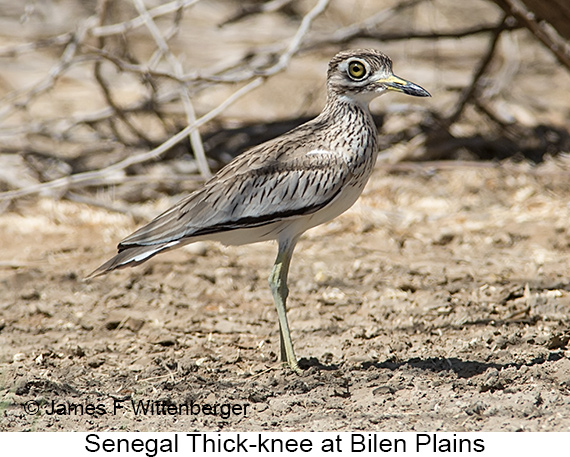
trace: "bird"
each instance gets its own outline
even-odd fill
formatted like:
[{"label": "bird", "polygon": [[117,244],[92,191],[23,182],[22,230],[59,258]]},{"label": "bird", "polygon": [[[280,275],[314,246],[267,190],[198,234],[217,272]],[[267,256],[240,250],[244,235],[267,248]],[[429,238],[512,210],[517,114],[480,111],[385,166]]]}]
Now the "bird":
[{"label": "bird", "polygon": [[118,244],[118,253],[91,273],[88,279],[117,269],[138,265],[162,252],[201,240],[213,240],[229,245],[240,245],[272,240],[277,241],[277,256],[269,277],[269,284],[277,311],[280,333],[280,361],[297,373],[302,373],[293,348],[286,308],[289,291],[287,283],[290,264],[295,247],[301,235],[311,228],[330,221],[351,207],[361,194],[374,168],[378,152],[378,132],[368,104],[382,94],[392,91],[418,97],[431,97],[425,89],[393,74],[391,58],[374,49],[340,51],[329,62],[327,73],[327,100],[321,113],[313,119],[275,138],[243,152],[206,181],[203,185]]}]

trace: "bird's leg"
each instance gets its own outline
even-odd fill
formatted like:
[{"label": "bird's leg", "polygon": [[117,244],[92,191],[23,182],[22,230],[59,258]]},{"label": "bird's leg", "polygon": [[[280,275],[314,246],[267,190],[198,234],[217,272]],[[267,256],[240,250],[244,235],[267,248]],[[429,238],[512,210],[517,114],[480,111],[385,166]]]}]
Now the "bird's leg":
[{"label": "bird's leg", "polygon": [[278,254],[269,279],[269,284],[272,292],[278,315],[280,330],[281,361],[288,363],[292,370],[298,373],[302,372],[298,365],[292,343],[286,312],[286,301],[288,294],[287,279],[289,267],[294,248],[297,240],[287,240],[283,242],[279,242],[279,247]]}]

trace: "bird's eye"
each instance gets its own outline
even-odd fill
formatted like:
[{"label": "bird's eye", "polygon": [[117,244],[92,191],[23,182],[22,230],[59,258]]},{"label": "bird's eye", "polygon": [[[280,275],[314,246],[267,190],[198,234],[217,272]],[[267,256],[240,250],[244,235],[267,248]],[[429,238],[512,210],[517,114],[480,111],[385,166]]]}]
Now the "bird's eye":
[{"label": "bird's eye", "polygon": [[359,80],[363,79],[366,75],[367,72],[365,67],[363,63],[359,61],[352,61],[348,63],[348,73],[351,78],[355,80]]}]

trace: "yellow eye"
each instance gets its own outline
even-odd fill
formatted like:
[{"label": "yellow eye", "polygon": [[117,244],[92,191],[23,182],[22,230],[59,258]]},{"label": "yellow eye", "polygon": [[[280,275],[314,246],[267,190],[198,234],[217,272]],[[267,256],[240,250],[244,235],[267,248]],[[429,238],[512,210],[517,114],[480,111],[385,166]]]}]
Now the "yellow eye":
[{"label": "yellow eye", "polygon": [[348,63],[348,72],[350,77],[356,80],[358,80],[363,79],[366,75],[366,69],[363,63],[359,61],[352,61]]}]

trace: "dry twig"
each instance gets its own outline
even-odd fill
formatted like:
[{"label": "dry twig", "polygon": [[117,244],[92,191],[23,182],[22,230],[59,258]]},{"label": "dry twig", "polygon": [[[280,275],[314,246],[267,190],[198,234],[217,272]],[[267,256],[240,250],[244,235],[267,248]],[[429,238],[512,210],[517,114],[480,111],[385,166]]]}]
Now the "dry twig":
[{"label": "dry twig", "polygon": [[[155,159],[190,134],[225,110],[232,103],[261,84],[268,77],[273,76],[287,67],[291,59],[298,51],[314,19],[325,10],[330,0],[319,0],[314,8],[309,11],[303,19],[297,31],[275,64],[259,72],[253,71],[250,77],[250,82],[236,92],[219,106],[200,118],[190,123],[187,127],[153,150],[135,155],[102,169],[76,174],[33,186],[0,194],[0,200],[12,199],[41,192],[59,190],[67,190],[79,187],[108,184],[120,182],[123,170],[132,165]],[[175,69],[176,78],[182,78],[182,70],[178,61],[174,58],[153,22],[149,19],[151,15],[145,15],[144,5],[138,3],[140,17],[146,16],[141,20],[147,25],[159,47]],[[105,117],[117,112],[116,108],[111,104],[110,108],[105,110]],[[136,4],[140,0],[135,0]],[[148,22],[144,22],[145,17]]]},{"label": "dry twig", "polygon": [[[255,46],[241,58],[225,61],[207,68],[184,69],[178,55],[174,55],[172,40],[178,34],[183,16],[199,0],[176,0],[148,10],[143,0],[131,0],[138,15],[123,22],[106,24],[114,19],[105,12],[106,0],[101,0],[99,13],[82,21],[75,32],[66,32],[47,39],[0,48],[0,58],[16,57],[50,46],[60,48],[61,56],[44,77],[33,85],[14,91],[3,97],[0,121],[4,121],[0,134],[13,151],[21,144],[30,144],[31,138],[37,135],[58,140],[71,140],[84,145],[86,141],[111,143],[114,150],[135,144],[153,144],[148,121],[169,135],[179,118],[169,114],[167,105],[177,103],[184,108],[187,126],[159,146],[149,151],[130,154],[128,158],[103,168],[74,174],[48,182],[0,194],[0,200],[8,200],[41,192],[53,192],[90,203],[89,200],[68,191],[87,186],[126,183],[125,168],[159,158],[170,148],[188,136],[202,177],[211,174],[198,128],[218,116],[232,103],[288,67],[295,55],[325,46],[344,44],[363,39],[371,39],[384,41],[410,39],[434,40],[464,37],[484,33],[489,34],[491,39],[485,54],[480,60],[469,84],[462,92],[454,108],[445,121],[443,130],[460,118],[469,104],[475,104],[492,119],[496,119],[481,93],[481,80],[487,73],[502,32],[526,26],[570,69],[570,60],[564,43],[556,41],[526,9],[519,0],[495,0],[505,6],[505,16],[498,25],[476,25],[445,32],[405,31],[384,31],[384,24],[398,14],[422,4],[425,0],[406,0],[376,13],[365,20],[330,32],[310,33],[313,21],[327,9],[331,0],[315,0],[314,5],[304,16],[290,39],[262,46]],[[38,120],[27,114],[34,103],[47,95],[71,70],[78,67],[87,68],[103,94],[105,107],[89,112]],[[217,107],[197,118],[191,99],[221,85],[237,83],[243,86]],[[113,73],[107,69],[135,76],[144,91],[135,101],[121,102],[121,93],[112,84]],[[244,8],[221,24],[226,25],[252,15],[278,11],[292,0],[272,0]],[[136,29],[136,35],[147,34],[152,38],[151,48],[146,54],[134,52],[133,37]],[[117,52],[109,44],[120,43],[123,53]],[[19,121],[22,114],[30,118],[28,123]],[[165,69],[158,66],[165,62],[171,67]]]},{"label": "dry twig", "polygon": [[471,83],[462,92],[459,100],[452,114],[446,120],[448,125],[455,123],[460,117],[469,101],[476,96],[479,86],[480,80],[487,70],[493,58],[500,35],[506,28],[506,23],[508,16],[504,15],[500,22],[493,31],[489,45],[485,54],[481,60],[474,74]]},{"label": "dry twig", "polygon": [[150,151],[134,155],[112,165],[102,169],[76,174],[44,183],[22,189],[0,193],[0,200],[7,200],[35,194],[42,192],[98,185],[104,185],[120,183],[123,177],[122,171],[133,165],[155,159],[185,138],[191,131],[198,128],[213,119],[220,114],[229,106],[237,100],[261,84],[263,78],[257,78],[237,91],[217,107],[182,130],[158,147]]},{"label": "dry twig", "polygon": [[560,63],[570,70],[570,54],[568,44],[559,36],[555,34],[548,34],[537,20],[535,16],[523,3],[518,0],[495,0],[500,6],[522,24],[541,42],[545,45]]},{"label": "dry twig", "polygon": [[[143,4],[142,0],[133,0],[139,14],[144,20],[146,25],[158,47],[161,55],[165,56],[171,67],[173,68],[175,76],[179,78],[184,75],[181,63],[171,52],[166,41],[150,15]],[[202,176],[206,179],[212,175],[208,165],[203,145],[199,131],[194,129],[189,132],[190,142]],[[191,125],[196,121],[195,111],[190,98],[187,88],[182,84],[180,87],[181,96],[185,111],[188,124]],[[156,58],[155,63],[160,59]]]}]

